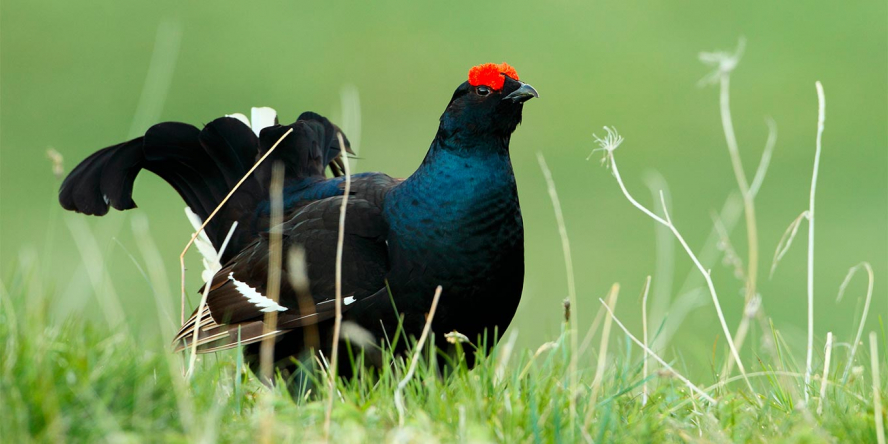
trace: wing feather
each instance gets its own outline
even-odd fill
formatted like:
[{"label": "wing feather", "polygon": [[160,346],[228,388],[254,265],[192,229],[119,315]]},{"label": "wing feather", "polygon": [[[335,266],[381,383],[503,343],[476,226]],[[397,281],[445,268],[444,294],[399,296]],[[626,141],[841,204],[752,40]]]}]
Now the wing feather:
[{"label": "wing feather", "polygon": [[[335,311],[335,266],[339,221],[339,210],[344,196],[334,196],[306,203],[289,214],[283,226],[283,246],[285,250],[298,246],[304,250],[309,283],[308,291],[298,291],[287,281],[282,282],[279,300],[275,305],[267,297],[266,291],[268,275],[269,239],[264,235],[233,257],[213,278],[207,300],[207,307],[199,317],[195,314],[184,324],[174,339],[178,349],[185,349],[192,340],[194,329],[198,329],[198,351],[207,352],[235,347],[239,333],[241,344],[247,344],[261,340],[260,336],[267,335],[261,327],[267,310],[279,307],[278,325],[274,335],[284,334],[295,329],[326,322],[333,318]],[[364,198],[360,196],[350,196],[347,209],[343,255],[343,277],[344,311],[348,311],[362,301],[385,292],[385,278],[388,268],[386,237],[388,228],[379,205]],[[287,276],[289,264],[284,264],[283,276]]]}]

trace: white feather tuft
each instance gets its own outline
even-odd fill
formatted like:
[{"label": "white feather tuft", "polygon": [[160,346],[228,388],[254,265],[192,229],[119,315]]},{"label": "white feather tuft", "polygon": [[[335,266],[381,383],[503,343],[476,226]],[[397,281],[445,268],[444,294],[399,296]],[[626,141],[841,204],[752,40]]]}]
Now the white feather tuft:
[{"label": "white feather tuft", "polygon": [[229,273],[228,277],[232,282],[237,290],[252,303],[261,309],[262,312],[281,311],[285,311],[288,309],[280,305],[271,299],[266,297],[260,293],[254,288],[243,282],[237,280],[233,277],[233,273]]},{"label": "white feather tuft", "polygon": [[[204,282],[209,282],[212,278],[222,267],[219,258],[219,254],[213,246],[205,231],[201,230],[194,243],[201,255],[204,269],[201,273],[201,277]],[[190,207],[185,207],[185,213],[195,231],[200,230],[203,223],[202,219],[191,210]]]},{"label": "white feather tuft", "polygon": [[246,125],[246,126],[251,128],[251,125],[249,120],[244,114],[240,113],[235,113],[233,114],[229,114],[225,116],[227,117],[234,118],[240,121]]},{"label": "white feather tuft", "polygon": [[257,137],[258,137],[262,129],[275,125],[276,116],[276,112],[273,108],[267,107],[253,107],[251,110],[251,116],[252,128]]}]

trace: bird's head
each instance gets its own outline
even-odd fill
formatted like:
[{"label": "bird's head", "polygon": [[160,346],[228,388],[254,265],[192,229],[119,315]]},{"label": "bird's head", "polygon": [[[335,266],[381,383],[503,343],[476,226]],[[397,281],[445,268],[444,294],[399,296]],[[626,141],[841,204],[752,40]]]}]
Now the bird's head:
[{"label": "bird's head", "polygon": [[487,136],[507,139],[521,121],[523,104],[528,100],[539,96],[536,90],[530,85],[520,81],[516,70],[505,63],[499,64],[489,63],[476,66],[470,69],[467,80],[457,88],[441,119],[440,131],[442,136],[469,139]]}]

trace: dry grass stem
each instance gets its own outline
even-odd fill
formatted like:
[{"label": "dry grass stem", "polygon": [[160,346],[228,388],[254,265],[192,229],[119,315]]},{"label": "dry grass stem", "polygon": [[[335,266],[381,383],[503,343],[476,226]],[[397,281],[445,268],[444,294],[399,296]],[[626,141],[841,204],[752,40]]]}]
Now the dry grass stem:
[{"label": "dry grass stem", "polygon": [[96,299],[109,326],[115,330],[124,324],[125,316],[123,306],[108,271],[105,267],[102,253],[97,240],[84,218],[74,217],[65,217],[64,219],[71,233],[82,259],[87,276],[93,288]]},{"label": "dry grass stem", "polygon": [[[729,330],[724,317],[709,270],[704,269],[702,265],[696,257],[684,239],[673,224],[664,204],[664,211],[666,218],[668,227],[672,230],[674,234],[693,261],[706,281],[711,296],[720,322],[728,344],[734,358],[742,375],[746,375],[746,370],[742,363],[739,353],[735,345],[734,340]],[[748,379],[744,378],[751,392],[756,393]]]},{"label": "dry grass stem", "polygon": [[807,218],[809,216],[809,212],[805,210],[789,225],[781,237],[775,250],[774,256],[772,260],[772,265],[770,271],[770,276],[773,277],[776,268],[782,258],[788,251],[797,233],[803,219]]},{"label": "dry grass stem", "polygon": [[718,402],[717,401],[695,385],[689,380],[680,374],[671,366],[667,362],[661,358],[633,335],[629,331],[619,320],[603,300],[599,298],[599,300],[605,308],[612,319],[624,332],[628,337],[640,347],[650,356],[656,360],[666,369],[685,384],[693,392],[702,398],[714,404]]},{"label": "dry grass stem", "polygon": [[[745,304],[741,321],[735,333],[734,338],[737,349],[741,349],[749,330],[749,326],[754,318],[760,314],[761,300],[761,296],[757,295]],[[722,374],[726,379],[733,369],[734,360],[732,355],[729,355],[723,369]]]},{"label": "dry grass stem", "polygon": [[765,119],[769,132],[766,144],[755,175],[749,189],[750,195],[755,198],[763,182],[766,175],[777,139],[777,129],[776,122],[771,118]]},{"label": "dry grass stem", "polygon": [[863,262],[850,269],[843,282],[840,286],[839,292],[837,298],[837,302],[840,302],[849,283],[858,270],[862,267],[867,271],[868,277],[868,287],[863,310],[856,335],[851,345],[851,351],[842,378],[843,383],[847,382],[850,371],[853,365],[857,349],[861,341],[873,294],[874,274],[872,267],[869,262]]},{"label": "dry grass stem", "polygon": [[[744,264],[737,253],[730,238],[728,231],[723,222],[719,219],[719,215],[713,211],[712,213],[713,227],[719,238],[719,247],[723,252],[723,256],[722,263],[733,268],[734,273],[734,277],[743,282],[745,282],[747,278]],[[738,345],[739,349],[743,347]]]},{"label": "dry grass stem", "polygon": [[[269,253],[266,292],[268,298],[277,303],[279,299],[282,269],[283,201],[284,165],[280,162],[275,162],[272,166],[272,173],[269,191],[270,212],[269,229]],[[264,314],[263,329],[263,337],[260,347],[260,378],[268,384],[273,384],[274,380],[273,372],[275,340],[273,333],[277,330],[278,316],[277,310],[270,310]],[[275,413],[270,392],[264,392],[259,406],[261,424],[259,442],[265,444],[270,444],[273,439],[273,429]]]},{"label": "dry grass stem", "polygon": [[[191,354],[190,354],[188,367],[185,375],[186,379],[190,379],[194,372],[197,356],[197,350],[199,333],[201,329],[199,323],[200,317],[198,316],[193,327]],[[211,285],[206,283],[197,309],[199,314],[206,306],[208,295]]]},{"label": "dry grass stem", "polygon": [[871,367],[873,383],[873,401],[875,425],[878,444],[885,444],[886,440],[881,397],[881,381],[879,369],[879,362],[877,340],[877,336],[875,332],[871,332],[869,336],[870,350]]},{"label": "dry grass stem", "polygon": [[[771,370],[767,371],[751,372],[746,375],[750,378],[772,378],[776,376],[802,379],[805,375],[802,373],[780,370]],[[705,392],[710,392],[722,388],[728,384],[741,380],[743,377],[739,375],[718,382],[701,390]],[[667,413],[672,414],[679,410],[692,401],[690,400],[685,400],[672,407]],[[850,391],[846,391],[843,393],[850,396],[863,404],[868,404],[868,401],[862,397]],[[825,380],[824,383],[831,386],[839,388],[845,387],[841,383],[833,381]]]},{"label": "dry grass stem", "polygon": [[499,352],[494,374],[494,382],[498,384],[503,381],[506,373],[505,372],[513,352],[518,335],[516,329],[513,329],[507,341],[499,347]]},{"label": "dry grass stem", "polygon": [[[316,312],[314,302],[310,294],[310,290],[304,249],[300,246],[293,246],[288,250],[287,263],[288,279],[291,286],[295,291],[299,312],[303,315],[311,315]],[[306,350],[319,350],[320,345],[320,341],[317,324],[311,324],[303,327],[303,337]]]},{"label": "dry grass stem", "polygon": [[[634,198],[628,191],[626,188],[618,170],[614,155],[611,152],[608,156],[610,161],[610,166],[615,177],[624,195],[629,201],[634,206],[655,221],[670,229],[670,223],[666,220],[655,214],[639,203]],[[666,210],[665,205],[663,208],[665,213]]]},{"label": "dry grass stem", "polygon": [[818,97],[818,124],[816,140],[816,147],[810,194],[808,213],[808,247],[807,270],[807,315],[808,319],[805,391],[805,401],[808,401],[813,358],[814,314],[813,308],[814,304],[814,241],[815,201],[816,189],[822,144],[822,134],[824,129],[825,113],[825,101],[824,92],[821,84],[818,80],[815,84]]},{"label": "dry grass stem", "polygon": [[[578,313],[577,297],[570,244],[561,206],[553,178],[542,153],[537,152],[537,157],[547,185],[549,195],[552,202],[561,241],[567,276],[568,292],[571,311]],[[570,329],[571,358],[570,365],[570,393],[569,402],[570,424],[571,434],[575,430],[576,410],[576,401],[575,397],[578,381],[577,361],[578,357],[578,318],[575,314],[570,320]]]},{"label": "dry grass stem", "polygon": [[557,348],[559,344],[555,342],[550,341],[540,345],[525,365],[518,377],[519,380],[523,379],[528,373],[537,357],[546,352]]},{"label": "dry grass stem", "polygon": [[362,134],[362,119],[359,89],[353,84],[346,84],[341,87],[340,94],[341,118],[336,119],[343,133],[349,136],[350,147],[353,152],[352,161],[352,167],[356,169],[360,158],[360,153]]},{"label": "dry grass stem", "polygon": [[[273,164],[270,188],[269,253],[266,293],[268,298],[277,303],[280,295],[282,262],[283,199],[284,165],[278,161]],[[269,384],[273,382],[273,374],[274,348],[275,338],[271,333],[277,330],[278,310],[269,310],[264,314],[263,336],[260,348],[260,377]]]},{"label": "dry grass stem", "polygon": [[[717,80],[720,86],[719,103],[723,130],[735,178],[742,196],[747,235],[747,266],[742,278],[745,283],[745,306],[749,307],[758,296],[757,287],[759,260],[759,248],[757,224],[755,209],[755,198],[765,178],[777,137],[776,125],[773,119],[765,119],[769,129],[767,141],[751,184],[747,180],[742,161],[730,111],[730,75],[737,66],[745,48],[745,40],[742,36],[734,53],[721,52],[705,53],[700,54],[700,61],[718,67],[706,80],[713,84]],[[749,326],[749,318],[743,316],[734,345],[737,349],[741,349]],[[725,369],[730,369],[733,364],[730,357]],[[767,329],[762,322],[763,331],[767,337]],[[762,313],[758,313],[759,319],[762,319]],[[756,304],[760,310],[761,304]],[[737,262],[742,263],[738,257]]]},{"label": "dry grass stem", "polygon": [[128,138],[134,138],[144,133],[148,127],[159,120],[170,88],[175,70],[180,49],[183,31],[181,23],[177,20],[165,19],[158,24],[156,35],[148,69],[131,125]]},{"label": "dry grass stem", "polygon": [[720,110],[723,128],[735,177],[743,199],[746,225],[747,230],[748,260],[746,279],[746,294],[745,298],[747,303],[755,296],[756,292],[758,261],[758,238],[754,199],[744,171],[734,130],[730,110],[730,71],[720,74]]},{"label": "dry grass stem", "polygon": [[817,410],[817,415],[822,415],[824,402],[826,397],[826,392],[827,382],[829,378],[829,372],[832,348],[833,348],[833,333],[828,331],[825,348],[825,355],[823,372],[821,378],[820,395]]},{"label": "dry grass stem", "polygon": [[399,416],[399,426],[403,427],[405,419],[405,408],[403,398],[403,390],[412,378],[414,374],[425,343],[431,328],[431,326],[443,288],[439,285],[436,289],[429,312],[426,318],[426,322],[420,337],[416,344],[408,371],[402,380],[397,385],[394,396],[395,405]]},{"label": "dry grass stem", "polygon": [[[663,325],[664,329],[661,334],[668,328],[668,324],[674,321],[679,323],[683,320],[674,318],[675,311],[671,305],[673,304],[675,272],[675,255],[676,243],[671,231],[666,227],[654,222],[655,250],[655,262],[653,275],[657,278],[652,280],[651,299],[647,314],[654,325]],[[642,179],[652,198],[654,203],[653,211],[658,214],[662,211],[659,207],[659,192],[662,190],[666,198],[666,202],[671,205],[671,194],[669,185],[664,176],[654,169],[643,174]]]},{"label": "dry grass stem", "polygon": [[[742,375],[745,376],[746,372],[739,355],[739,353],[734,344],[734,340],[725,320],[715,288],[709,271],[704,268],[683,237],[674,225],[671,220],[665,204],[665,199],[661,192],[661,201],[664,211],[665,219],[659,217],[636,201],[627,190],[619,173],[613,150],[609,149],[606,154],[613,173],[624,195],[633,205],[651,218],[669,228],[682,246],[705,280],[711,296],[718,317],[723,331],[726,337],[728,345]],[[745,382],[752,393],[755,393],[750,381],[744,377]]]},{"label": "dry grass stem", "polygon": [[[598,394],[605,371],[609,341],[609,337],[612,325],[612,316],[605,319],[599,346],[595,376],[592,382],[590,391],[589,405],[584,428],[587,428],[592,419],[597,401]],[[609,291],[607,298],[607,309],[609,312],[615,309],[620,287],[619,283],[614,283]]]},{"label": "dry grass stem", "polygon": [[328,441],[330,437],[330,427],[338,366],[338,355],[339,341],[342,319],[342,261],[344,246],[345,224],[348,201],[351,190],[351,177],[349,161],[347,157],[342,134],[337,133],[340,150],[340,154],[343,158],[344,178],[344,192],[341,203],[336,254],[335,273],[335,313],[330,366],[328,370],[329,380],[329,390],[324,427],[324,434]]},{"label": "dry grass stem", "polygon": [[[190,379],[193,374],[196,362],[198,341],[200,329],[199,322],[196,321],[193,329],[191,353],[189,360],[189,364],[186,373],[186,379]],[[200,318],[199,314],[202,313],[206,305],[209,291],[211,286],[212,278],[205,283],[201,299],[198,305],[196,314],[198,312],[197,320],[201,319]],[[226,247],[237,226],[237,222],[234,222],[231,227],[217,255],[217,260],[222,257]]]},{"label": "dry grass stem", "polygon": [[604,318],[604,309],[601,307],[599,307],[593,320],[583,340],[580,345],[578,352],[579,356],[583,356],[588,348],[591,344],[592,339],[600,324]]},{"label": "dry grass stem", "polygon": [[185,255],[200,234],[219,211],[242,184],[265,160],[293,130],[292,127],[278,139],[275,143],[248,171],[235,185],[232,189],[207,218],[186,245],[179,257],[180,267],[180,282],[181,280],[180,291],[181,299],[180,324],[184,324],[185,318],[185,266],[184,259]]},{"label": "dry grass stem", "polygon": [[173,319],[172,296],[162,257],[150,233],[147,216],[141,213],[136,213],[131,219],[131,226],[136,242],[146,266],[153,293],[159,323],[163,325],[162,331],[174,332],[176,327]]},{"label": "dry grass stem", "polygon": [[[652,349],[659,349],[669,342],[690,312],[698,307],[703,305],[697,295],[701,291],[702,277],[696,269],[692,268],[679,288],[678,295],[672,303],[667,306],[668,310],[662,307],[658,310],[657,296],[658,281],[654,280],[653,304],[649,315],[655,325],[663,323],[659,333],[652,341]],[[727,197],[717,217],[722,223],[726,233],[730,234],[737,223],[742,213],[742,200],[737,193],[732,193]],[[699,251],[698,256],[702,264],[715,264],[721,252],[720,245],[720,234],[717,227],[713,227]],[[674,237],[668,228],[660,226],[664,230],[671,241]],[[667,322],[663,322],[666,312],[668,315]],[[671,299],[671,291],[666,293]]]},{"label": "dry grass stem", "polygon": [[[646,279],[644,286],[642,298],[642,313],[643,335],[643,339],[646,347],[649,343],[648,328],[647,308],[648,296],[651,280],[650,274]],[[648,387],[647,380],[649,369],[647,357],[645,356],[643,363],[643,380],[644,382],[642,388],[642,406],[646,405],[648,398]]]}]

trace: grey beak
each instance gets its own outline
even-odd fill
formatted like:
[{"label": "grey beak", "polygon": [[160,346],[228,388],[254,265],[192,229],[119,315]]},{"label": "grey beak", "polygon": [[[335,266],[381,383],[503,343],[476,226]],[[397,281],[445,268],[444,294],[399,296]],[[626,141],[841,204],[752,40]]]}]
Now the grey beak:
[{"label": "grey beak", "polygon": [[520,87],[516,90],[504,97],[503,100],[509,99],[516,103],[522,103],[534,97],[538,98],[539,96],[538,92],[530,85],[523,82]]}]

